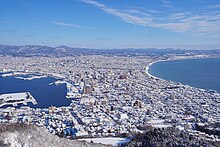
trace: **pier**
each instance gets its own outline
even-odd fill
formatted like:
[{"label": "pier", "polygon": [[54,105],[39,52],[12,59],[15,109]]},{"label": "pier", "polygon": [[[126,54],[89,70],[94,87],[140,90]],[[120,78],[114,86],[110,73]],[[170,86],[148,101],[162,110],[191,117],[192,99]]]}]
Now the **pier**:
[{"label": "pier", "polygon": [[33,104],[37,104],[37,102],[32,95],[28,92],[20,92],[22,93],[17,93],[1,94],[0,97],[0,108],[6,105],[18,106],[16,105],[21,104],[27,105],[28,102],[32,102]]}]

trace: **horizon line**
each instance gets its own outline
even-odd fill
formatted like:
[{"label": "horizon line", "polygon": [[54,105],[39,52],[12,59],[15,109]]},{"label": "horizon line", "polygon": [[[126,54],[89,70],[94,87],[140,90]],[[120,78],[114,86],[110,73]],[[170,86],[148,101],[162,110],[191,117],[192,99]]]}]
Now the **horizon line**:
[{"label": "horizon line", "polygon": [[[0,45],[1,46],[14,46],[18,47],[27,46],[36,46],[49,47],[53,48],[64,47],[74,48],[87,49],[93,49],[97,50],[99,49],[108,50],[119,49],[117,50],[124,49],[159,49],[163,50],[168,49],[183,50],[220,50],[220,47],[207,49],[201,49],[194,47],[193,49],[187,48],[170,47],[163,47],[165,48],[161,47],[118,47],[108,48],[98,47],[100,48],[90,47],[77,46],[63,45],[55,45],[57,46],[49,45],[37,44],[33,44],[17,45],[1,44]],[[190,46],[203,46],[201,45],[187,45]],[[217,43],[216,45],[218,45]]]}]

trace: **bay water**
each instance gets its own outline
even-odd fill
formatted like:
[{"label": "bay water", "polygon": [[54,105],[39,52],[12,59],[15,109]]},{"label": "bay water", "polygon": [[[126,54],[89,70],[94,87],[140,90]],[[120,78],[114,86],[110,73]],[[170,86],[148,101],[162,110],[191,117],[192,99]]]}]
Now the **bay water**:
[{"label": "bay water", "polygon": [[209,90],[211,89],[216,91],[220,93],[220,58],[201,58],[199,59],[189,59],[179,60],[167,61],[157,62],[151,65],[149,69],[149,73],[154,76],[167,80],[169,80],[177,82],[195,87],[204,89]]},{"label": "bay water", "polygon": [[12,93],[25,92],[30,92],[31,94],[36,100],[38,104],[37,105],[27,104],[31,107],[36,108],[46,108],[52,106],[67,106],[70,104],[71,100],[66,98],[66,92],[67,92],[65,84],[57,85],[51,85],[49,84],[56,81],[56,79],[52,78],[44,78],[29,80],[24,80],[15,78],[15,77],[10,76],[8,77],[0,77],[0,94]]}]

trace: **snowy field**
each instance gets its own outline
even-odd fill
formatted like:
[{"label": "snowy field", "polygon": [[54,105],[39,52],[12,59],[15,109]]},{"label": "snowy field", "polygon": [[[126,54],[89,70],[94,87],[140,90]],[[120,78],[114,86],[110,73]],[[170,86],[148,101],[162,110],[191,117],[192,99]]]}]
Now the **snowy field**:
[{"label": "snowy field", "polygon": [[104,138],[93,138],[79,139],[77,140],[89,142],[93,141],[91,142],[95,143],[99,143],[107,145],[118,146],[125,143],[130,142],[130,139],[126,138],[112,137],[108,137]]}]

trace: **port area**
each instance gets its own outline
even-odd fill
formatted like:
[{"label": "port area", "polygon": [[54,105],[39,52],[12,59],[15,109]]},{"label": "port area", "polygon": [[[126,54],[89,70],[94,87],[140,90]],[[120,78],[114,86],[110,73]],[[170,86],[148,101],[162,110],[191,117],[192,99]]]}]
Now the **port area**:
[{"label": "port area", "polygon": [[15,72],[17,71],[11,71],[13,72],[9,72],[1,74],[0,75],[2,77],[10,77],[14,76],[12,77],[23,80],[30,80],[44,78],[48,77],[47,75],[43,75],[34,73],[30,73],[26,71],[21,71]]},{"label": "port area", "polygon": [[52,83],[49,83],[49,85],[51,85],[56,84],[54,85],[66,84],[67,93],[66,94],[66,98],[81,98],[82,96],[83,87],[78,84],[74,84],[73,82],[69,82],[64,80],[59,80]]},{"label": "port area", "polygon": [[4,106],[12,105],[13,106],[17,106],[18,104],[22,104],[27,105],[27,103],[32,102],[33,104],[37,104],[37,102],[33,96],[28,92],[19,92],[21,93],[17,93],[1,94],[0,97],[0,108]]}]

